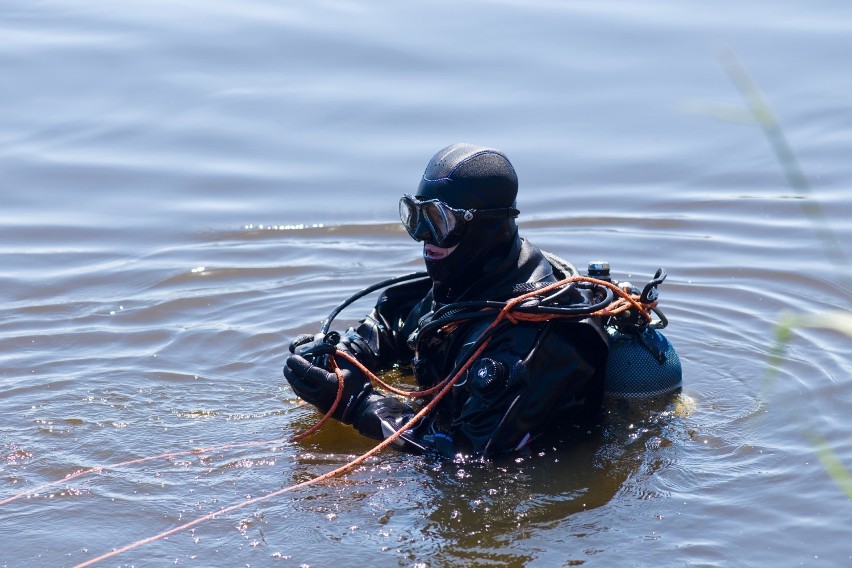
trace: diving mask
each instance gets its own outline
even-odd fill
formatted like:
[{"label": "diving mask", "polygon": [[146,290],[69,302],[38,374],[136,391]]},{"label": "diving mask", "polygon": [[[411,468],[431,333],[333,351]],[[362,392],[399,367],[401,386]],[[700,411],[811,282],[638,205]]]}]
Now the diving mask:
[{"label": "diving mask", "polygon": [[486,219],[503,219],[517,216],[520,212],[513,207],[490,209],[456,209],[437,199],[421,200],[416,197],[406,194],[400,199],[399,208],[401,221],[412,238],[442,248],[450,248],[460,243],[464,230],[465,224],[475,218]]}]

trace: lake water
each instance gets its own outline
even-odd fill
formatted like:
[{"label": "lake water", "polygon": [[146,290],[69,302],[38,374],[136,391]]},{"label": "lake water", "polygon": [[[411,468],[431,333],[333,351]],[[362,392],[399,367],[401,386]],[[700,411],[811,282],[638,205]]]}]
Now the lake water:
[{"label": "lake water", "polygon": [[[371,283],[422,268],[419,248],[399,226],[396,200],[413,189],[433,152],[457,140],[495,146],[509,154],[520,176],[520,230],[537,245],[583,266],[589,259],[608,259],[617,277],[644,284],[660,265],[669,272],[660,301],[684,367],[684,397],[668,409],[613,416],[599,429],[524,457],[487,464],[453,463],[388,451],[343,477],[252,503],[100,562],[104,566],[852,566],[850,472],[852,465],[851,337],[826,327],[796,327],[780,351],[775,329],[785,313],[849,312],[852,235],[852,6],[845,2],[636,2],[476,1],[175,2],[128,0],[120,3],[4,0],[0,25],[0,478],[0,567],[71,566],[339,467],[374,446],[347,427],[332,423],[301,443],[288,440],[320,417],[296,398],[281,375],[287,344],[298,333],[313,332],[337,302]],[[745,66],[778,119],[810,186],[795,188],[728,72],[733,57]],[[338,327],[352,323],[369,308],[368,299],[343,312]]]}]

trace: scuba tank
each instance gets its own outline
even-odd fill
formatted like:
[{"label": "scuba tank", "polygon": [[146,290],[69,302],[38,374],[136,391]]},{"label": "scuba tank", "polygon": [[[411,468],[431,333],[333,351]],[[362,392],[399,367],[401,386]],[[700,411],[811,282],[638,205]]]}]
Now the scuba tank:
[{"label": "scuba tank", "polygon": [[[605,396],[614,399],[638,400],[665,397],[679,391],[682,386],[682,369],[678,355],[673,346],[659,330],[665,328],[669,321],[657,307],[651,309],[659,319],[650,323],[633,310],[628,310],[610,318],[604,323],[610,344],[605,377]],[[609,263],[604,261],[593,261],[588,264],[588,276],[613,283],[631,294],[640,296],[641,302],[654,302],[659,295],[657,287],[668,276],[662,268],[658,269],[654,277],[641,291],[628,282],[619,282],[611,280]]]}]

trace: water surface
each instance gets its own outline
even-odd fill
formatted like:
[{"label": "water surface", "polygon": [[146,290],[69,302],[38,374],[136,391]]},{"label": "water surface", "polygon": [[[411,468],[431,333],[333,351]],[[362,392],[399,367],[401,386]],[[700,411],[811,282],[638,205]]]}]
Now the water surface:
[{"label": "water surface", "polygon": [[[683,405],[611,418],[594,432],[577,432],[524,458],[485,464],[454,464],[388,451],[343,478],[253,504],[107,560],[102,565],[326,566],[350,562],[380,566],[852,565],[852,503],[817,457],[828,447],[848,472],[852,468],[850,338],[822,327],[796,329],[776,369],[767,367],[781,313],[848,311],[850,270],[832,255],[852,256],[850,161],[852,146],[852,11],[842,2],[724,2],[701,6],[670,2],[433,2],[218,2],[28,3],[11,0],[0,23],[0,197],[0,500],[21,496],[0,506],[0,566],[71,566],[253,497],[262,496],[336,468],[374,445],[338,423],[299,443],[288,440],[320,417],[298,401],[280,374],[290,338],[314,330],[339,300],[378,280],[421,269],[419,250],[397,223],[396,200],[413,189],[433,152],[459,140],[505,149],[520,173],[520,228],[531,241],[582,266],[590,259],[607,258],[620,278],[643,283],[662,265],[671,274],[660,292],[686,375]],[[746,65],[781,124],[810,182],[810,192],[795,190],[719,59],[727,49]],[[175,454],[61,481],[73,472],[171,452]],[[370,305],[366,300],[341,315],[340,327],[355,321]]]}]

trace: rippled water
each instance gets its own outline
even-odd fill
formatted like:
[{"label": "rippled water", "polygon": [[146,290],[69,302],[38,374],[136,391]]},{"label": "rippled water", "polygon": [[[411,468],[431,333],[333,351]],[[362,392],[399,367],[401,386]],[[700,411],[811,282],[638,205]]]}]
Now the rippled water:
[{"label": "rippled water", "polygon": [[[776,368],[769,365],[782,312],[848,311],[852,230],[852,105],[852,10],[843,2],[724,2],[700,6],[668,2],[376,2],[124,2],[116,4],[10,1],[0,22],[0,196],[0,566],[70,566],[332,470],[373,445],[337,423],[302,442],[288,441],[320,417],[297,400],[280,375],[289,338],[313,330],[341,299],[377,280],[420,269],[419,251],[396,220],[396,199],[414,187],[432,153],[459,140],[502,147],[521,176],[521,230],[531,241],[582,266],[589,259],[608,258],[618,276],[642,284],[662,265],[671,274],[661,290],[671,338],[685,367],[684,398],[666,410],[612,416],[600,430],[576,435],[526,458],[486,464],[453,464],[387,451],[347,476],[242,507],[104,561],[102,565],[663,566],[852,565],[852,502],[821,461],[827,448],[846,472],[852,471],[850,337],[820,327],[795,329]],[[717,53],[728,48],[746,65],[777,116],[811,184],[809,193],[792,188],[762,130],[754,124]],[[343,313],[339,326],[355,320],[370,304],[365,300]]]}]

